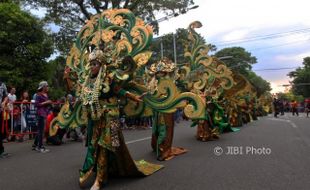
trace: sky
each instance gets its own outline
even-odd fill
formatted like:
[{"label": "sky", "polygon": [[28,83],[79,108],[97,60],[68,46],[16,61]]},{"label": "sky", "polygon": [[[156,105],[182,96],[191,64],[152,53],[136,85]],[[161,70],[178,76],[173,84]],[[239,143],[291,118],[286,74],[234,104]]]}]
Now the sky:
[{"label": "sky", "polygon": [[[178,28],[187,28],[192,21],[198,20],[202,23],[203,27],[196,30],[205,38],[207,42],[216,45],[219,50],[226,47],[240,46],[244,48],[257,58],[257,63],[253,65],[253,70],[260,76],[271,83],[272,93],[284,91],[283,84],[288,84],[291,79],[287,76],[288,72],[295,70],[295,68],[302,65],[303,58],[310,55],[310,1],[308,0],[250,0],[194,0],[195,4],[200,6],[197,9],[189,10],[186,14],[175,17],[167,21],[160,22],[160,32],[158,36],[173,32]],[[278,34],[277,37],[272,37],[268,39],[262,40],[249,41],[248,39],[253,37],[270,35],[271,34]],[[290,68],[292,69],[274,70],[263,70],[261,69]],[[235,42],[232,44],[224,45],[228,42]],[[248,40],[241,44],[240,40]]]},{"label": "sky", "polygon": [[[271,83],[272,92],[282,92],[286,89],[281,85],[288,84],[291,79],[287,76],[288,72],[295,70],[295,68],[302,65],[303,58],[310,55],[310,0],[220,0],[194,0],[195,4],[200,6],[196,9],[190,10],[185,14],[170,19],[166,21],[160,22],[159,36],[169,33],[174,32],[179,28],[187,28],[191,22],[198,20],[202,23],[203,27],[197,30],[206,40],[206,42],[216,45],[219,50],[226,47],[240,46],[244,48],[257,58],[257,63],[253,65],[253,70],[260,76]],[[248,39],[253,37],[271,35],[272,34],[278,34],[277,37],[273,37],[263,40],[249,41]],[[32,12],[36,15],[43,16],[45,10],[41,10]],[[291,68],[280,70],[262,70],[265,69],[273,69],[275,68]],[[51,26],[53,31],[59,29],[55,26]],[[247,40],[243,44],[240,40]],[[231,44],[226,44],[229,42],[234,42]]]}]

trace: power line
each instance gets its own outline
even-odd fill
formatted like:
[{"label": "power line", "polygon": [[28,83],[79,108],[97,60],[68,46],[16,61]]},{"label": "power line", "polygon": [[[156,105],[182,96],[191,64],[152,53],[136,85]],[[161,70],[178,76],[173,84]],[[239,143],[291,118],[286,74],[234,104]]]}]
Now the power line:
[{"label": "power line", "polygon": [[303,33],[310,33],[310,28],[305,28],[303,29],[295,30],[286,32],[276,33],[264,35],[254,36],[247,38],[246,38],[239,40],[234,40],[219,42],[217,42],[213,43],[218,45],[216,46],[224,46],[231,45],[239,43],[243,43],[255,41],[271,39],[283,37],[288,36],[290,36]]},{"label": "power line", "polygon": [[198,5],[194,5],[194,6],[186,8],[187,9],[179,10],[181,11],[171,13],[163,17],[159,18],[154,21],[148,22],[148,24],[152,24],[153,22],[157,22],[157,23],[165,21],[170,19],[171,18],[176,17],[180,15],[185,14],[190,10],[196,9],[200,6]]},{"label": "power line", "polygon": [[277,85],[280,86],[287,87],[290,86],[294,86],[292,85],[297,86],[306,86],[310,85],[310,83],[298,83],[294,84],[289,84]]},{"label": "power line", "polygon": [[239,43],[245,41],[255,40],[259,39],[259,40],[272,37],[272,38],[277,37],[282,37],[287,35],[291,35],[301,33],[306,33],[310,32],[310,28],[306,28],[302,29],[296,30],[286,32],[276,33],[264,35],[254,36],[238,40],[234,40],[219,42],[215,42],[219,45],[223,45],[231,43]]},{"label": "power line", "polygon": [[274,68],[260,69],[252,70],[255,71],[275,71],[282,70],[295,69],[299,67],[285,67],[283,68]]},{"label": "power line", "polygon": [[280,47],[294,44],[303,42],[308,41],[310,41],[310,37],[308,40],[302,40],[291,42],[280,44],[272,46],[257,48],[251,49],[248,51],[252,51],[263,50],[268,49],[276,47]]}]

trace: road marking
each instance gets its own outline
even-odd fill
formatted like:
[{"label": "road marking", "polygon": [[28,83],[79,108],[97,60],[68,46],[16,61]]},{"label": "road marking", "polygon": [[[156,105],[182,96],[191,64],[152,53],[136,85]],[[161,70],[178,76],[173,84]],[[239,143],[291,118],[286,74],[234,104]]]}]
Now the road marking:
[{"label": "road marking", "polygon": [[147,138],[143,138],[139,139],[126,142],[126,144],[130,144],[138,142],[148,140],[152,138],[150,137],[145,137]]},{"label": "road marking", "polygon": [[287,122],[290,121],[286,119],[274,118],[267,118],[270,120],[277,121],[282,121]]},{"label": "road marking", "polygon": [[287,121],[293,126],[291,127],[297,128],[297,125],[293,122],[289,120]]},{"label": "road marking", "polygon": [[281,121],[290,123],[293,128],[298,128],[296,124],[290,120],[288,119],[273,118],[272,118],[267,118],[270,120],[277,121]]}]

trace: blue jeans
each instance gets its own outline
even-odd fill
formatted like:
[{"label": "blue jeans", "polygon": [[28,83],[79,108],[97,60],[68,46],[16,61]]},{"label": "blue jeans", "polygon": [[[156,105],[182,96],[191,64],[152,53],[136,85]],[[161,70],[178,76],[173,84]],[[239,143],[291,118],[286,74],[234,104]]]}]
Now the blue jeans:
[{"label": "blue jeans", "polygon": [[38,116],[38,126],[37,135],[35,139],[34,144],[35,145],[40,148],[42,147],[43,143],[43,136],[44,130],[46,119],[46,118],[42,116]]}]

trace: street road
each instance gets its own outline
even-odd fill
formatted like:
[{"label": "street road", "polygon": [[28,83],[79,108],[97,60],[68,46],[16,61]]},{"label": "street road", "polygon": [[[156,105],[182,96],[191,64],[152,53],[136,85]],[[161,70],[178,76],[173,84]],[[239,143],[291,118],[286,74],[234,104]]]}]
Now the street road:
[{"label": "street road", "polygon": [[[174,189],[183,190],[206,190],[256,190],[287,189],[310,190],[310,119],[304,116],[294,117],[289,114],[276,118],[270,116],[262,118],[240,128],[239,132],[223,134],[218,141],[200,142],[195,139],[196,128],[189,128],[190,122],[184,121],[176,125],[174,140],[174,145],[189,149],[188,153],[179,156],[169,161],[159,162],[155,159],[155,155],[151,150],[150,143],[151,129],[145,130],[125,130],[124,135],[132,156],[136,160],[144,159],[150,162],[164,164],[165,168],[148,177],[140,178],[132,178],[110,179],[104,189],[114,190],[118,189],[127,190],[170,190]],[[60,146],[48,146],[51,152],[43,154],[31,150],[31,141],[20,143],[8,143],[4,144],[7,152],[12,153],[11,157],[4,159],[0,159],[0,190],[79,190],[78,181],[78,171],[84,160],[86,149],[82,143],[69,141]]]}]

